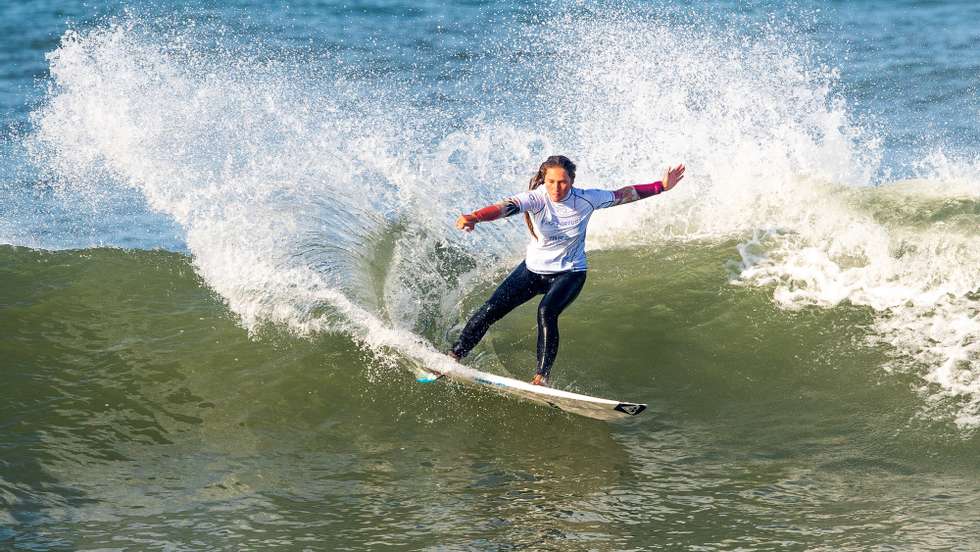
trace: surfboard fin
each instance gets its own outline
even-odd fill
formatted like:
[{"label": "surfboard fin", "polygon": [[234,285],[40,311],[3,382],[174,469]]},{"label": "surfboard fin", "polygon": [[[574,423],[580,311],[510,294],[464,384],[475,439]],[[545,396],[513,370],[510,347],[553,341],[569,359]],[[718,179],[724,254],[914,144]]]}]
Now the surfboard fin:
[{"label": "surfboard fin", "polygon": [[439,374],[432,372],[427,372],[416,377],[416,381],[419,383],[432,383],[444,377],[444,374]]}]

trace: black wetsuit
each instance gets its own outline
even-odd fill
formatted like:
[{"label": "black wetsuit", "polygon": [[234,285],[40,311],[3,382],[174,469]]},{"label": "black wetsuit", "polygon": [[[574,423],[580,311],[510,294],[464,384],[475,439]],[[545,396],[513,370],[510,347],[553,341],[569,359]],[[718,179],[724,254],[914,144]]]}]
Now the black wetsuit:
[{"label": "black wetsuit", "polygon": [[545,294],[538,307],[537,373],[547,377],[558,352],[559,340],[558,317],[565,308],[575,300],[582,288],[586,279],[586,271],[569,271],[552,274],[538,274],[527,269],[526,263],[522,261],[500,285],[489,299],[470,319],[452,348],[452,352],[459,358],[465,357],[483,337],[491,325],[515,308],[539,294]]}]

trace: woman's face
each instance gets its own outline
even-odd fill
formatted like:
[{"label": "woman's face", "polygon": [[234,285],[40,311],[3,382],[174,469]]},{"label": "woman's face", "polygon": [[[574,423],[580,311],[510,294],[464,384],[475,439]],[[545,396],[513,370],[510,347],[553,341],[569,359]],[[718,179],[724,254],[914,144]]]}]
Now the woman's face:
[{"label": "woman's face", "polygon": [[547,193],[552,201],[561,201],[566,197],[572,187],[572,182],[564,168],[558,167],[550,167],[546,169],[544,181]]}]

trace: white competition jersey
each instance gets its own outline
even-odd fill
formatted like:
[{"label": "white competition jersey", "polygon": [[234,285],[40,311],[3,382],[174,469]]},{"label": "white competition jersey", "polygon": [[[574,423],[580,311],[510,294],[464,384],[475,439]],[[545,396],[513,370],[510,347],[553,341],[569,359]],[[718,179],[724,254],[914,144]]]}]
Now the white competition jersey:
[{"label": "white competition jersey", "polygon": [[534,273],[550,274],[568,271],[586,271],[585,241],[588,222],[594,210],[612,206],[614,202],[614,193],[608,190],[572,188],[561,202],[551,201],[543,184],[534,190],[521,193],[509,198],[519,207],[520,211],[529,213],[538,238],[527,245],[526,267]]}]

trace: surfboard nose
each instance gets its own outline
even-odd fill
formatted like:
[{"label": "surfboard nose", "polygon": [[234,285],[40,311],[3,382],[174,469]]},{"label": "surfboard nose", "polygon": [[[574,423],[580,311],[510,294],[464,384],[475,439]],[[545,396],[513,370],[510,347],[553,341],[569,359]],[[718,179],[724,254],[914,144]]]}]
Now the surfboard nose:
[{"label": "surfboard nose", "polygon": [[636,415],[644,411],[648,406],[644,404],[626,403],[619,403],[614,409],[621,412],[628,414],[632,416]]}]

